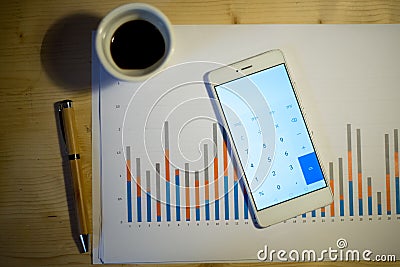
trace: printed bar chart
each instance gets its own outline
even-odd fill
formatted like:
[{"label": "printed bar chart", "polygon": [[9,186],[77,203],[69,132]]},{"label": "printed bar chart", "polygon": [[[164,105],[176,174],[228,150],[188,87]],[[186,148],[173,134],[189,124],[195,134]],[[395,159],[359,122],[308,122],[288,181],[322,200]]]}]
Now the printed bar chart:
[{"label": "printed bar chart", "polygon": [[[400,93],[398,89],[398,65],[400,54],[395,52],[400,43],[400,28],[394,25],[370,26],[361,25],[335,26],[325,28],[305,26],[244,26],[239,28],[177,25],[174,29],[180,38],[192,40],[188,43],[180,42],[182,46],[167,67],[142,84],[116,80],[102,67],[94,52],[92,112],[93,134],[93,262],[98,263],[124,263],[147,264],[198,262],[242,262],[257,261],[258,252],[268,246],[268,252],[275,250],[307,252],[314,250],[317,256],[331,247],[339,257],[350,254],[356,262],[354,252],[372,251],[371,256],[394,255],[399,259],[400,188],[398,146],[400,124],[397,116]],[[313,138],[327,179],[334,193],[334,200],[331,204],[305,213],[264,229],[259,229],[253,224],[252,211],[248,204],[249,195],[244,191],[240,172],[236,172],[229,144],[224,154],[224,138],[204,79],[206,73],[241,58],[259,53],[260,45],[241,48],[240,41],[263,44],[263,36],[277,37],[261,46],[268,50],[280,46],[286,55],[290,69],[294,72]],[[290,111],[285,109],[289,103],[282,103],[281,108],[275,110],[276,126],[283,123]],[[276,138],[276,145],[283,145],[281,139],[298,145],[298,139],[289,139],[283,132]],[[238,53],[223,53],[227,41],[233,44]],[[221,37],[212,42],[203,42],[203,33]],[[358,58],[351,64],[343,64],[343,58]],[[274,257],[265,261],[281,261],[274,252]],[[273,161],[285,156],[276,152]],[[318,42],[308,42],[314,36],[319,36]],[[339,240],[346,243],[345,247],[339,247]],[[325,252],[322,260],[331,260]],[[276,177],[283,180],[291,174]],[[286,189],[275,186],[271,190]],[[309,253],[308,261],[315,261]],[[331,40],[339,40],[333,46]],[[283,184],[277,178],[276,185]],[[292,163],[299,164],[295,157]],[[227,159],[228,170],[224,169]],[[309,185],[303,191],[311,190]]]},{"label": "printed bar chart", "polygon": [[[384,134],[384,145],[383,147],[384,153],[385,173],[380,177],[375,178],[384,180],[384,192],[380,191],[376,192],[376,207],[374,210],[373,187],[373,177],[367,176],[365,182],[362,174],[361,135],[361,129],[356,129],[356,151],[357,181],[357,187],[354,188],[352,171],[353,167],[352,138],[352,129],[351,124],[347,124],[347,170],[348,194],[346,197],[344,193],[345,178],[343,158],[339,157],[337,165],[337,173],[334,167],[334,162],[329,162],[328,175],[331,189],[335,195],[335,184],[338,183],[339,194],[338,203],[332,202],[328,207],[331,217],[335,217],[335,207],[339,206],[339,217],[351,216],[355,216],[354,211],[354,191],[357,190],[358,210],[358,216],[362,217],[364,214],[363,206],[367,207],[367,216],[373,216],[375,211],[375,215],[382,215],[384,207],[386,210],[386,215],[392,215],[392,210],[396,210],[396,215],[400,215],[400,200],[399,168],[398,145],[398,129],[394,129],[393,134],[393,145],[394,161],[392,167],[390,163],[390,134]],[[325,207],[321,209],[321,217],[326,217]],[[393,208],[392,197],[393,192],[395,195],[395,208]],[[363,186],[366,182],[366,198],[364,197]],[[316,217],[316,211],[311,211],[311,217]],[[306,218],[308,214],[302,214],[301,217]],[[394,177],[391,172],[391,168],[394,169]],[[395,190],[391,189],[394,184]],[[384,194],[385,198],[381,195]]]},{"label": "printed bar chart", "polygon": [[[238,175],[236,169],[229,166],[229,152],[225,141],[226,136],[221,133],[216,123],[210,124],[212,135],[213,145],[212,158],[209,154],[209,144],[203,144],[203,170],[192,170],[189,163],[184,163],[184,169],[174,168],[174,181],[171,180],[171,161],[169,137],[169,125],[167,120],[163,127],[164,145],[163,159],[164,163],[164,173],[159,162],[154,162],[154,168],[143,170],[146,178],[142,179],[141,168],[142,159],[138,157],[135,164],[136,176],[132,177],[131,159],[133,150],[131,146],[125,146],[126,168],[126,179],[127,219],[128,223],[136,222],[140,223],[144,221],[149,222],[194,221],[245,220],[249,220],[248,200],[247,195],[242,192]],[[218,135],[222,136],[221,148],[222,158],[218,158],[219,148]],[[210,184],[210,167],[213,171],[213,179]],[[220,188],[221,184],[224,194],[220,197]],[[210,198],[212,191],[215,198],[211,200]],[[240,212],[240,205],[244,206]],[[136,182],[136,187],[131,186]],[[222,171],[218,168],[222,166]],[[165,196],[161,193],[165,191]]]},{"label": "printed bar chart", "polygon": [[[184,170],[174,169],[174,181],[171,181],[169,139],[169,125],[166,120],[164,127],[165,150],[164,151],[165,175],[161,173],[161,164],[156,161],[153,175],[150,170],[145,170],[145,184],[141,179],[141,159],[136,157],[136,176],[133,180],[131,163],[132,151],[131,146],[126,146],[126,198],[127,222],[142,222],[144,216],[147,222],[178,221],[211,221],[249,219],[247,197],[241,189],[236,169],[230,170],[228,163],[229,152],[225,141],[221,142],[222,159],[218,157],[218,134],[222,134],[222,140],[226,140],[226,136],[220,132],[216,123],[211,124],[213,145],[211,166],[209,160],[209,144],[203,144],[203,170],[190,170],[190,163],[184,163]],[[385,174],[383,176],[385,183],[384,191],[374,192],[373,184],[375,179],[369,176],[364,179],[362,174],[361,135],[361,130],[356,128],[356,154],[352,154],[352,129],[351,124],[347,124],[347,158],[345,162],[342,157],[338,158],[336,167],[334,162],[328,162],[328,179],[334,195],[336,185],[338,190],[338,202],[334,201],[328,206],[310,212],[310,217],[305,213],[299,216],[303,218],[336,217],[354,216],[354,198],[358,199],[358,217],[364,216],[363,207],[367,208],[365,216],[382,215],[385,209],[386,215],[391,215],[393,210],[400,215],[398,139],[398,129],[394,129],[393,141],[394,165],[390,165],[390,134],[384,135]],[[357,175],[356,188],[354,188],[352,167],[354,155],[356,157]],[[165,201],[161,201],[162,188],[165,188]],[[213,178],[210,184],[210,166],[213,171]],[[366,184],[366,194],[364,198],[363,183]],[[152,193],[152,179],[155,179],[155,186]],[[218,195],[222,184],[223,196]],[[174,221],[172,217],[172,207],[175,211]],[[241,213],[239,203],[243,203],[243,208]],[[345,179],[345,169],[347,169],[347,183]],[[391,200],[392,194],[394,194],[394,206]],[[224,167],[220,174],[219,164]],[[214,200],[210,200],[211,192],[214,196]],[[345,192],[345,182],[347,186],[347,196]],[[174,190],[174,198],[170,197]],[[391,173],[392,166],[395,174]],[[136,182],[136,188],[132,184]],[[147,197],[143,200],[142,195]]]}]

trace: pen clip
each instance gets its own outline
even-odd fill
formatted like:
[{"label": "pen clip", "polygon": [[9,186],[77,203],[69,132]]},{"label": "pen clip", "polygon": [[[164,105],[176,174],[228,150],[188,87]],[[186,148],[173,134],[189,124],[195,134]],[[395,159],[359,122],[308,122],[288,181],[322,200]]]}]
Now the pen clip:
[{"label": "pen clip", "polygon": [[67,99],[62,101],[56,102],[56,105],[59,118],[59,124],[62,136],[65,146],[67,145],[66,137],[64,127],[64,123],[63,119],[62,110],[65,108],[71,108],[72,106],[72,100]]}]

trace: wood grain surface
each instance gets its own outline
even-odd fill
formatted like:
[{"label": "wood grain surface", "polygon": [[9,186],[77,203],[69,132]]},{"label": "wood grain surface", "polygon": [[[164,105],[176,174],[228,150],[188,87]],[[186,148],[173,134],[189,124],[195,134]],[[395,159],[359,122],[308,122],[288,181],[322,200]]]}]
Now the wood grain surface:
[{"label": "wood grain surface", "polygon": [[[86,266],[91,264],[91,255],[80,255],[77,247],[78,241],[73,235],[76,230],[74,226],[76,220],[72,200],[73,195],[68,162],[60,152],[63,147],[57,127],[57,118],[54,107],[55,102],[65,99],[74,100],[85,181],[85,195],[91,197],[91,31],[95,30],[101,18],[109,11],[128,1],[106,0],[28,0],[13,1],[1,0],[0,5],[0,191],[0,266]],[[296,0],[237,1],[199,0],[161,0],[157,1],[145,1],[161,9],[170,19],[173,24],[315,23],[400,23],[400,1],[392,0],[377,1],[321,0],[302,1]],[[274,263],[269,265],[290,266],[300,265],[305,266],[375,266],[374,263],[327,263],[282,264]],[[192,264],[191,266],[247,266],[248,264],[205,264]],[[260,266],[265,264],[259,263],[251,266]],[[384,266],[397,265],[393,263]]]}]

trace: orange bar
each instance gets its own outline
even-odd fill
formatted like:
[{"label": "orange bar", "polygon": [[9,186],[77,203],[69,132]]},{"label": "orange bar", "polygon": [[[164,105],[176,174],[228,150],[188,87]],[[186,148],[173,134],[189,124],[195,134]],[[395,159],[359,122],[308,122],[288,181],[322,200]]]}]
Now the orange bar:
[{"label": "orange bar", "polygon": [[224,172],[224,176],[228,176],[227,158],[228,158],[227,150],[226,139],[223,143],[223,162]]},{"label": "orange bar", "polygon": [[166,181],[169,182],[170,182],[170,171],[169,156],[169,151],[167,148],[165,151],[165,166],[166,174],[165,172],[166,177]]},{"label": "orange bar", "polygon": [[219,199],[219,195],[218,180],[218,159],[216,156],[214,159],[214,178],[215,194],[215,199]]},{"label": "orange bar", "polygon": [[179,170],[177,169],[175,169],[175,176],[178,176],[179,174]]},{"label": "orange bar", "polygon": [[354,180],[352,178],[352,151],[348,151],[348,180],[350,181]]},{"label": "orange bar", "polygon": [[399,177],[399,155],[397,151],[394,153],[395,167],[395,177]]},{"label": "orange bar", "polygon": [[358,173],[358,199],[362,199],[362,173]]},{"label": "orange bar", "polygon": [[386,174],[386,190],[387,206],[387,212],[390,212],[391,210],[391,206],[390,189],[390,174]]},{"label": "orange bar", "polygon": [[137,183],[137,197],[141,197],[141,185],[140,187],[141,179],[139,175],[136,179]]},{"label": "orange bar", "polygon": [[207,179],[205,182],[205,200],[209,200],[209,183]]},{"label": "orange bar", "polygon": [[344,195],[340,195],[340,200],[344,200]]},{"label": "orange bar", "polygon": [[201,207],[200,206],[199,202],[200,204],[199,188],[199,182],[197,179],[195,182],[195,195],[196,193],[195,199],[196,203],[195,207],[197,208]]},{"label": "orange bar", "polygon": [[368,197],[372,197],[372,187],[370,184],[368,187]]},{"label": "orange bar", "polygon": [[190,220],[190,200],[189,191],[189,187],[187,187],[185,188],[186,200],[186,219],[189,220]]},{"label": "orange bar", "polygon": [[157,217],[160,217],[161,215],[161,205],[160,201],[157,201],[156,207],[156,211]]},{"label": "orange bar", "polygon": [[325,212],[325,207],[322,207],[321,210],[321,212]]},{"label": "orange bar", "polygon": [[234,180],[235,182],[238,181],[237,171],[235,167],[234,169]]},{"label": "orange bar", "polygon": [[131,173],[130,169],[131,161],[129,160],[127,160],[126,163],[127,179],[127,182],[131,182]]}]

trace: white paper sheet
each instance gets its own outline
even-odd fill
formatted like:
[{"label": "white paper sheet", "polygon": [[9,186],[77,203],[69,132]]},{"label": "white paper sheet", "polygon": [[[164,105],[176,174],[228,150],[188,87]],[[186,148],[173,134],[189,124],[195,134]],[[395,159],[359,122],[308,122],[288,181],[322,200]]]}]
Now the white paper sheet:
[{"label": "white paper sheet", "polygon": [[[400,129],[399,110],[400,91],[398,83],[400,55],[400,25],[212,25],[194,26],[174,26],[176,45],[174,53],[164,71],[145,83],[128,83],[115,80],[102,69],[94,54],[93,63],[93,263],[156,263],[181,262],[256,261],[266,255],[263,250],[268,249],[266,261],[295,261],[298,250],[299,261],[314,260],[310,250],[316,251],[315,260],[344,260],[358,251],[361,260],[366,249],[368,259],[391,254],[400,259],[400,218],[399,187],[395,164],[395,129]],[[283,50],[296,84],[321,157],[327,174],[333,178],[335,198],[333,215],[330,206],[325,208],[325,217],[321,209],[297,217],[265,229],[256,229],[246,209],[241,188],[236,191],[230,158],[225,159],[228,166],[228,180],[224,178],[222,137],[218,129],[217,137],[213,137],[213,125],[216,121],[203,81],[203,75],[209,70],[276,48]],[[214,183],[214,144],[217,140],[218,178]],[[166,174],[165,154],[168,148],[169,179]],[[275,251],[270,258],[271,250],[284,250],[279,258]],[[178,169],[179,186],[176,185],[175,169]],[[361,192],[362,212],[360,216],[359,191]],[[206,175],[209,181],[207,198]],[[137,189],[138,176],[141,192]],[[381,210],[377,211],[380,197]],[[180,206],[177,213],[176,204]]]}]

